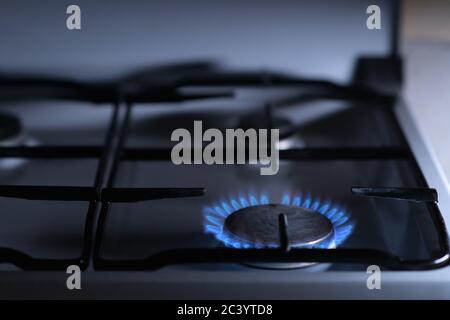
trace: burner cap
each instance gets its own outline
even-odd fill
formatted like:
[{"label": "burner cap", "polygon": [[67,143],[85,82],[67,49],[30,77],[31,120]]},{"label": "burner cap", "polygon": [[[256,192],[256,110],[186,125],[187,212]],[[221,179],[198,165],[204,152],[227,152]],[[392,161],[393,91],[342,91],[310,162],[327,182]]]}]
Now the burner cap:
[{"label": "burner cap", "polygon": [[0,142],[9,140],[14,138],[20,135],[22,130],[20,119],[15,116],[11,114],[1,113],[0,114]]},{"label": "burner cap", "polygon": [[317,244],[329,238],[333,233],[333,227],[331,222],[328,218],[321,214],[312,210],[300,207],[276,204],[267,204],[248,207],[237,211],[228,216],[225,220],[225,228],[231,233],[246,242],[264,246],[272,246],[280,244],[278,218],[280,214],[285,214],[287,219],[287,229],[289,245],[292,247],[302,247]]}]

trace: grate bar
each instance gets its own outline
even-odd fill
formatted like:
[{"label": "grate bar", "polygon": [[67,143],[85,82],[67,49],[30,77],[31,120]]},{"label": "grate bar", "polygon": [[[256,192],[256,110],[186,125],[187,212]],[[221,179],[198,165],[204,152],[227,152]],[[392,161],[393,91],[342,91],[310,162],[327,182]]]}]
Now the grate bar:
[{"label": "grate bar", "polygon": [[263,263],[267,262],[288,263],[341,263],[374,264],[387,267],[393,270],[423,270],[440,268],[449,264],[449,255],[447,254],[436,256],[428,260],[416,260],[410,261],[401,259],[379,250],[371,249],[344,249],[340,248],[334,249],[309,249],[291,248],[288,252],[277,249],[242,249],[220,248],[199,248],[197,249],[177,249],[164,251],[151,256],[145,259],[133,260],[106,260],[98,261],[96,266],[98,270],[156,270],[170,265],[204,263]]},{"label": "grate bar", "polygon": [[419,202],[438,202],[438,195],[436,189],[428,188],[407,188],[385,187],[352,187],[351,190],[352,194],[359,196],[373,197],[382,198],[386,198],[400,200],[405,200]]},{"label": "grate bar", "polygon": [[0,197],[17,198],[29,200],[43,200],[66,201],[97,201],[97,190],[93,187],[78,187],[56,186],[35,186],[13,185],[0,185]]},{"label": "grate bar", "polygon": [[153,200],[171,198],[196,197],[205,195],[205,188],[106,188],[102,190],[101,196],[101,200],[105,202],[135,202]]}]

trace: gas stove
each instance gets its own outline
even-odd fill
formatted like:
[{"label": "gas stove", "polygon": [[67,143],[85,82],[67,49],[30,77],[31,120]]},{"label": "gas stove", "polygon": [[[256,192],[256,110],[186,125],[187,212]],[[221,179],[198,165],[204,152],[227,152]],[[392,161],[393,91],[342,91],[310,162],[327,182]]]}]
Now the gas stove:
[{"label": "gas stove", "polygon": [[[429,154],[401,98],[401,60],[394,45],[388,55],[352,60],[356,66],[351,82],[345,84],[332,78],[306,77],[276,69],[241,68],[225,66],[209,60],[181,61],[121,72],[103,79],[70,77],[65,75],[5,72],[0,75],[0,204],[2,211],[0,230],[0,297],[87,298],[286,298],[450,298],[449,246],[446,226],[449,222],[449,196],[443,179]],[[195,121],[202,121],[204,129],[279,129],[279,171],[276,175],[261,176],[259,164],[211,165],[175,165],[171,160],[171,133],[178,128],[192,129]],[[74,265],[82,269],[82,290],[69,290],[66,286],[67,268]],[[381,268],[382,290],[369,290],[366,284],[368,265]]]}]

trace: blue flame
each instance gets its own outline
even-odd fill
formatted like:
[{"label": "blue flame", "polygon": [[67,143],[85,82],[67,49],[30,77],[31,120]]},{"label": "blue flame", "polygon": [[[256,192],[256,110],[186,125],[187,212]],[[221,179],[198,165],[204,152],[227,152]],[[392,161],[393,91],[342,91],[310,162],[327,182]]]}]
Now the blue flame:
[{"label": "blue flame", "polygon": [[204,207],[203,211],[204,219],[204,229],[205,233],[213,234],[215,238],[228,247],[241,249],[252,248],[277,247],[279,244],[267,245],[249,242],[234,235],[227,231],[224,227],[225,219],[231,214],[236,211],[247,207],[267,204],[272,203],[279,203],[286,205],[295,206],[313,210],[327,217],[331,222],[333,226],[333,237],[331,239],[309,247],[329,249],[334,248],[342,244],[352,233],[354,229],[354,224],[350,219],[350,214],[343,209],[335,205],[328,201],[323,202],[316,198],[312,198],[310,194],[303,195],[297,193],[293,196],[286,192],[281,198],[281,201],[270,202],[268,194],[263,193],[259,195],[250,193],[244,196],[231,197],[227,200],[218,202],[210,206]]}]

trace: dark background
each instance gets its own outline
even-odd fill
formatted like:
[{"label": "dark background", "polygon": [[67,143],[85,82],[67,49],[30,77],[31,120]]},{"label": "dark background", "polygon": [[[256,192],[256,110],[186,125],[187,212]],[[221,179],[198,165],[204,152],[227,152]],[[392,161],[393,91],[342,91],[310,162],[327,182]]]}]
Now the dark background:
[{"label": "dark background", "polygon": [[[314,75],[343,81],[348,79],[355,56],[362,54],[386,54],[389,48],[390,18],[389,1],[347,0],[330,1],[268,0],[189,1],[175,0],[130,1],[103,0],[53,1],[1,0],[0,16],[0,70],[71,74],[84,77],[101,77],[133,67],[182,60],[212,58],[230,65],[249,68],[275,68],[308,76]],[[66,28],[66,7],[74,3],[81,7],[82,21],[82,30],[70,31]],[[366,8],[373,3],[382,8],[382,30],[368,30],[366,26]]]}]

